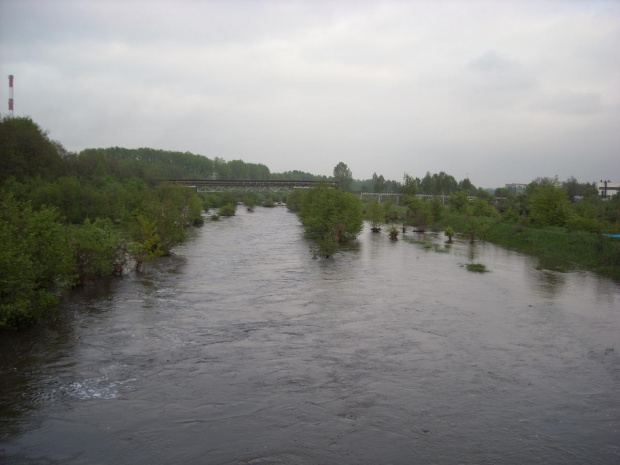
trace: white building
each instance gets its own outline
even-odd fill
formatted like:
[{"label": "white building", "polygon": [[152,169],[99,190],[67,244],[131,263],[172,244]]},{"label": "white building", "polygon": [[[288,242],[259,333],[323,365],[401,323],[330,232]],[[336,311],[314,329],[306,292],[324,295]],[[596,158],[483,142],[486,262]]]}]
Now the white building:
[{"label": "white building", "polygon": [[607,200],[620,192],[620,182],[613,182],[606,180],[602,180],[596,183],[596,187],[600,195],[603,200]]}]

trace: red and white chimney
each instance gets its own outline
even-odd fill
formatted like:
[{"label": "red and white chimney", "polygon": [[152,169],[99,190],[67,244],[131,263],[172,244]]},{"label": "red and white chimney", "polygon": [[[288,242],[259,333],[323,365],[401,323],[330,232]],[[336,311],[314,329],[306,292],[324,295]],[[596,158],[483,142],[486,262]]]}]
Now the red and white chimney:
[{"label": "red and white chimney", "polygon": [[9,114],[12,118],[14,115],[14,95],[13,91],[14,85],[14,77],[13,75],[9,75]]}]

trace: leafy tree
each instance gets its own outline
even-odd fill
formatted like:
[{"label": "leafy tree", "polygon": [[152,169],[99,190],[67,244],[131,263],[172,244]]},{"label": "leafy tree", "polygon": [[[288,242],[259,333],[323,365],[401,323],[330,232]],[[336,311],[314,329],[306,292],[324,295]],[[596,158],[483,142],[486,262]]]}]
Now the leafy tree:
[{"label": "leafy tree", "polygon": [[254,210],[254,209],[256,202],[255,195],[253,194],[248,194],[243,197],[243,202],[249,212],[255,211]]},{"label": "leafy tree", "polygon": [[442,201],[438,198],[434,198],[431,202],[431,207],[432,215],[434,222],[435,222],[439,221],[441,216],[445,209],[445,207]]},{"label": "leafy tree", "polygon": [[543,187],[536,187],[533,194],[530,197],[530,216],[533,223],[540,226],[566,226],[572,214],[569,201],[567,197],[566,191],[552,185],[543,185]]},{"label": "leafy tree", "polygon": [[419,178],[414,178],[407,173],[404,173],[403,180],[403,185],[401,191],[402,194],[412,196],[418,194],[420,187],[421,182]]},{"label": "leafy tree", "polygon": [[304,194],[308,191],[304,189],[294,189],[289,193],[286,201],[287,207],[290,211],[295,212],[295,213],[300,211]]},{"label": "leafy tree", "polygon": [[344,191],[349,191],[352,180],[352,172],[345,163],[339,162],[335,167],[333,171],[333,177],[336,182],[338,182],[339,188]]},{"label": "leafy tree", "polygon": [[374,198],[369,207],[369,218],[371,226],[372,232],[379,232],[381,228],[381,224],[385,222],[385,214],[384,210],[375,198]]},{"label": "leafy tree", "polygon": [[362,210],[362,204],[360,199],[353,195],[321,185],[308,190],[303,197],[298,215],[306,230],[306,235],[310,238],[315,240],[320,247],[323,243],[321,256],[329,256],[333,254],[333,244],[326,248],[325,245],[329,243],[341,244],[355,238],[361,231],[363,227]]},{"label": "leafy tree", "polygon": [[373,176],[374,186],[373,184],[374,192],[376,193],[380,193],[384,191],[385,187],[385,180],[383,176],[384,175],[377,176],[376,173]]},{"label": "leafy tree", "polygon": [[499,218],[499,212],[491,205],[486,201],[478,198],[473,200],[469,203],[472,210],[473,215],[478,217],[482,217]]},{"label": "leafy tree", "polygon": [[44,180],[50,181],[63,174],[64,167],[59,152],[60,144],[49,139],[46,133],[41,130],[39,126],[29,118],[25,117],[12,118],[6,115],[0,121],[0,184],[10,177],[23,181],[28,178],[39,177]]},{"label": "leafy tree", "polygon": [[448,242],[452,242],[452,238],[455,234],[455,232],[452,227],[449,226],[445,228],[444,233],[448,238]]},{"label": "leafy tree", "polygon": [[507,188],[503,187],[504,188],[497,188],[495,191],[494,195],[495,197],[504,198],[513,198],[515,195],[513,191]]},{"label": "leafy tree", "polygon": [[84,284],[96,277],[108,276],[114,274],[122,274],[126,261],[125,256],[127,251],[125,245],[120,236],[114,229],[111,220],[97,220],[93,222],[87,219],[82,226],[74,226],[71,230],[70,240],[76,263],[79,283]]},{"label": "leafy tree", "polygon": [[60,223],[57,212],[53,209],[47,208],[34,212],[29,203],[20,203],[10,195],[0,191],[0,240],[2,244],[0,251],[0,328],[12,328],[34,324],[53,310],[58,302],[58,292],[71,286],[75,275],[75,265],[65,232]]},{"label": "leafy tree", "polygon": [[469,202],[468,197],[468,192],[463,190],[464,191],[459,191],[455,193],[448,199],[448,203],[452,210],[460,213],[464,213],[467,206]]},{"label": "leafy tree", "polygon": [[433,208],[431,203],[415,197],[406,197],[406,203],[408,211],[408,215],[411,219],[412,224],[419,230],[426,230],[428,226],[433,223]]},{"label": "leafy tree", "polygon": [[191,225],[202,220],[202,208],[200,200],[194,191],[185,187],[164,183],[159,185],[152,191],[152,197],[142,206],[142,213],[150,222],[156,226],[157,233],[161,242],[161,247],[165,254],[169,254],[171,248],[183,242],[186,238],[186,228]]},{"label": "leafy tree", "polygon": [[135,271],[141,271],[145,263],[165,254],[160,237],[158,233],[156,224],[151,221],[146,217],[139,215],[133,229],[133,233],[134,241],[129,245],[129,250],[135,262]]},{"label": "leafy tree", "polygon": [[477,189],[476,188],[471,182],[469,179],[470,178],[466,178],[464,179],[458,183],[458,190],[461,191],[466,191],[469,195],[473,195],[475,194]]}]

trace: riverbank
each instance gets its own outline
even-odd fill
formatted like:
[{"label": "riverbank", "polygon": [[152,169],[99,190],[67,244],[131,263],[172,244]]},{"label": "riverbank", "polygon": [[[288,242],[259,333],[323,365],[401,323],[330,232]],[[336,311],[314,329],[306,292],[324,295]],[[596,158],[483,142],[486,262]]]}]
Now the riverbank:
[{"label": "riverbank", "polygon": [[[481,239],[519,251],[571,265],[588,269],[609,277],[615,280],[620,280],[620,240],[604,237],[599,233],[556,227],[533,227],[514,222],[498,221],[492,218],[485,218],[475,217],[474,227],[476,239]],[[467,234],[472,226],[471,221],[464,215],[453,213],[444,212],[439,221],[434,224],[433,229],[441,231],[450,225],[457,233]]]}]

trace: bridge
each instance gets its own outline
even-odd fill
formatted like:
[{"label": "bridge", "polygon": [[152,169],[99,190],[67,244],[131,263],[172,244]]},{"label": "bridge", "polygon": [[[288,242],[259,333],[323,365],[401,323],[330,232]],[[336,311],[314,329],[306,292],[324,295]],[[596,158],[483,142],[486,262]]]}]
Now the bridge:
[{"label": "bridge", "polygon": [[[371,197],[377,199],[380,204],[383,198],[394,198],[396,205],[399,205],[403,194],[399,193],[389,192],[374,192],[354,191],[353,194],[357,195],[361,198],[367,197]],[[450,196],[444,195],[415,194],[413,197],[428,199],[440,198],[444,204],[446,199]]]},{"label": "bridge", "polygon": [[219,193],[231,191],[254,192],[281,193],[289,193],[295,189],[307,189],[312,187],[316,187],[322,184],[334,188],[338,187],[338,182],[316,181],[298,181],[276,180],[265,181],[245,180],[168,180],[169,183],[178,184],[193,188],[198,192],[205,193]]},{"label": "bridge", "polygon": [[[219,193],[232,191],[272,193],[282,193],[289,194],[292,190],[301,188],[305,189],[316,187],[322,184],[332,188],[338,188],[338,182],[320,181],[302,181],[280,180],[211,180],[194,179],[190,180],[173,180],[161,181],[170,183],[182,185],[193,188],[200,193]],[[377,192],[354,191],[351,193],[361,198],[368,197],[374,197],[381,203],[384,198],[393,198],[396,204],[399,205],[403,194],[390,192]],[[438,195],[416,194],[415,197],[428,199],[441,198],[443,203],[450,196],[444,195]],[[470,196],[470,200],[474,198]]]}]

